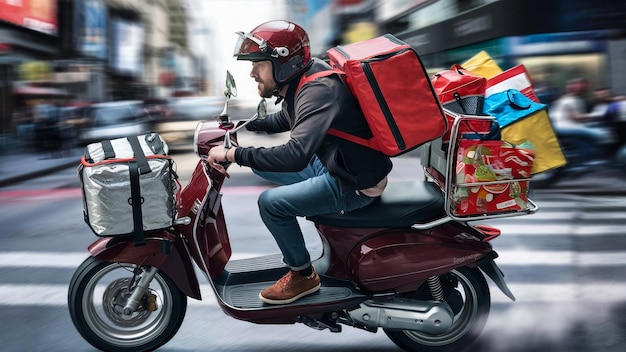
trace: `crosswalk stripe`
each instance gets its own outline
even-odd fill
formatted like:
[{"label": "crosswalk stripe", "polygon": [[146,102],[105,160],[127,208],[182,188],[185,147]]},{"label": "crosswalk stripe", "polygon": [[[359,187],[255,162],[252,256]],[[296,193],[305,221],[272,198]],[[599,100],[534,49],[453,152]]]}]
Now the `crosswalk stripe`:
[{"label": "crosswalk stripe", "polygon": [[538,251],[516,250],[495,250],[500,255],[495,261],[500,265],[517,265],[521,266],[538,265],[559,265],[575,267],[602,266],[622,266],[626,265],[626,251],[604,252],[583,252],[561,251]]},{"label": "crosswalk stripe", "polygon": [[[18,251],[14,252],[0,252],[0,268],[5,267],[23,267],[42,268],[46,267],[51,268],[76,268],[90,255],[86,252],[21,252]],[[259,256],[267,254],[251,253],[239,253],[231,255],[231,260],[241,259]]]},{"label": "crosswalk stripe", "polygon": [[[54,285],[26,284],[14,285],[0,284],[0,305],[19,306],[67,306],[68,285]],[[189,305],[211,305],[216,304],[215,299],[211,300],[212,292],[209,295],[210,285],[201,285],[203,300],[199,301],[194,299],[188,299]]]},{"label": "crosswalk stripe", "polygon": [[[523,250],[499,250],[495,249],[499,256],[495,261],[501,265],[517,265],[521,266],[536,265],[563,265],[575,267],[598,266],[626,266],[626,251],[579,252],[565,251]],[[88,254],[80,252],[61,253],[43,252],[0,252],[0,267],[64,268],[76,268],[87,258]],[[267,253],[238,253],[232,255],[231,260],[235,260],[267,255]]]},{"label": "crosswalk stripe", "polygon": [[[519,302],[536,303],[561,302],[576,302],[600,300],[607,302],[623,302],[623,292],[626,292],[626,282],[606,283],[565,283],[547,284],[508,282],[509,286]],[[616,267],[626,265],[626,251],[606,252],[589,252],[577,253],[569,251],[539,251],[517,250],[498,250],[499,257],[496,261],[501,266],[522,266],[526,267],[535,265],[581,267],[597,266]],[[0,305],[21,306],[66,306],[67,292],[67,285],[21,284],[0,284]],[[48,252],[0,252],[0,267],[57,268],[77,268],[87,255],[81,252],[60,253]],[[202,284],[203,301],[189,300],[189,305],[216,305],[214,295],[209,284]],[[509,303],[509,299],[491,283],[492,303]],[[239,253],[231,259],[243,259],[263,255],[258,253]]]},{"label": "crosswalk stripe", "polygon": [[[626,283],[582,283],[558,284],[514,283],[508,285],[516,298],[516,303],[573,303],[590,302],[616,303],[623,302],[626,289]],[[67,305],[68,285],[16,284],[0,284],[0,306],[54,306],[58,307]],[[189,306],[213,306],[217,304],[214,294],[209,284],[200,285],[203,300],[188,299]],[[492,303],[513,303],[494,285],[490,283],[491,297]]]},{"label": "crosswalk stripe", "polygon": [[[565,251],[515,250],[495,250],[499,253],[498,264],[515,265],[557,265],[580,266],[621,266],[626,265],[626,251],[579,252]],[[62,268],[76,268],[87,258],[88,254],[76,252],[64,253],[40,252],[0,252],[0,267],[39,267]],[[248,258],[265,255],[261,253],[238,253],[232,255],[231,260]]]}]

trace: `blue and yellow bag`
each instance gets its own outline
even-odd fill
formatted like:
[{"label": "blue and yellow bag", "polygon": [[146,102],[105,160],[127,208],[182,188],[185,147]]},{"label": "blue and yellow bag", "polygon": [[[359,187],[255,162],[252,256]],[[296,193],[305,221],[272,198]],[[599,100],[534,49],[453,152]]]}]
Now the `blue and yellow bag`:
[{"label": "blue and yellow bag", "polygon": [[502,139],[516,145],[529,142],[535,147],[535,157],[531,175],[566,165],[566,160],[548,115],[546,105],[532,101],[517,90],[510,89],[492,95],[485,98],[484,107],[484,114],[495,117],[501,128]]}]

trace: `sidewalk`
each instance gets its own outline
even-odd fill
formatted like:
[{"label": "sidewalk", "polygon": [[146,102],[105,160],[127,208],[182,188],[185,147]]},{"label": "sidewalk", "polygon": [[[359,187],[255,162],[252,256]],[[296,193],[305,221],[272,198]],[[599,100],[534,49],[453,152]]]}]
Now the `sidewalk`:
[{"label": "sidewalk", "polygon": [[40,154],[19,148],[13,150],[4,148],[0,153],[0,188],[11,184],[29,179],[35,178],[71,167],[77,167],[80,162],[80,157],[82,156],[83,148],[76,148],[65,151],[45,154]]}]

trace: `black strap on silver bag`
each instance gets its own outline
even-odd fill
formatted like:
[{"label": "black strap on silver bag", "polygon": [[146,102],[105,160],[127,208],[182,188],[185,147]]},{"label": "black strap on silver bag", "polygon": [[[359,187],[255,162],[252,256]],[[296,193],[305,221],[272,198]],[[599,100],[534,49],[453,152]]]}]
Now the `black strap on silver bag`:
[{"label": "black strap on silver bag", "polygon": [[140,174],[145,174],[151,172],[147,159],[144,153],[138,138],[136,135],[132,137],[127,137],[133,151],[135,158],[137,162]]},{"label": "black strap on silver bag", "polygon": [[132,137],[127,137],[133,151],[136,160],[129,162],[131,194],[130,202],[132,207],[133,217],[133,236],[135,246],[141,246],[146,244],[143,231],[143,216],[142,211],[143,197],[141,197],[140,176],[141,175],[151,172],[147,159],[142,149],[137,136]]},{"label": "black strap on silver bag", "polygon": [[104,159],[110,159],[115,157],[115,153],[110,140],[104,140],[100,142],[104,153]]}]

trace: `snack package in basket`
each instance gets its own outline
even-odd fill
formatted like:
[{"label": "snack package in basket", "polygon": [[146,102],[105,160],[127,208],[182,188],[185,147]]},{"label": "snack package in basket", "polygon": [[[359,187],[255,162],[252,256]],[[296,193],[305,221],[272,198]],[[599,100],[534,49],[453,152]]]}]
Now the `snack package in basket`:
[{"label": "snack package in basket", "polygon": [[456,160],[456,177],[455,184],[452,194],[452,210],[455,215],[463,215],[488,214],[525,210],[527,206],[528,181],[534,158],[534,152],[529,144],[516,146],[501,140],[485,140],[487,141],[462,139],[459,143]]}]

